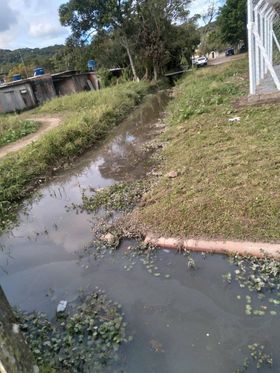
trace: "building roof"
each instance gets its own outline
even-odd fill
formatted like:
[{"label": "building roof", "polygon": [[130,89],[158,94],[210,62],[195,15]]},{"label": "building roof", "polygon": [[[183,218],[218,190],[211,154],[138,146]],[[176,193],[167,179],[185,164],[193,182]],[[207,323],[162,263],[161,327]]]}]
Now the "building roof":
[{"label": "building roof", "polygon": [[27,78],[14,81],[6,83],[0,85],[0,89],[8,88],[10,87],[27,84],[31,83],[31,81],[37,80],[41,80],[50,79],[51,77],[51,75],[49,74],[45,74],[43,75],[35,76]]}]

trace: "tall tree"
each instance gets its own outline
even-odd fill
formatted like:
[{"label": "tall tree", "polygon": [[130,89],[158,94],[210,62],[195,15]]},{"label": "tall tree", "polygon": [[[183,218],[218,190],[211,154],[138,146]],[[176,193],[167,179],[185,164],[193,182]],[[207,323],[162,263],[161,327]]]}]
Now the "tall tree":
[{"label": "tall tree", "polygon": [[125,49],[128,56],[135,80],[138,79],[130,49],[130,45],[126,35],[131,26],[131,9],[133,0],[86,0],[82,1],[78,0],[70,0],[66,3],[61,5],[59,11],[60,21],[62,25],[71,27],[73,37],[80,40],[83,44],[95,35],[101,32],[106,32],[111,33],[114,31],[118,33],[120,43]]},{"label": "tall tree", "polygon": [[[82,1],[78,0],[70,0],[65,4],[61,5],[59,12],[62,25],[71,27],[72,33],[72,38],[79,40],[81,44],[87,45],[91,39],[92,44],[98,46],[103,44],[110,45],[109,39],[111,39],[111,45],[115,48],[118,43],[120,51],[125,51],[133,73],[134,79],[137,79],[137,70],[141,62],[141,72],[143,65],[149,77],[153,76],[155,80],[163,70],[174,57],[172,53],[176,52],[180,56],[185,49],[188,43],[184,43],[183,39],[179,38],[183,45],[177,42],[175,48],[171,47],[174,40],[174,35],[178,35],[178,30],[185,31],[194,29],[182,28],[181,30],[179,25],[185,24],[188,20],[188,6],[191,0],[86,0]],[[109,50],[105,48],[109,57],[110,54]],[[188,41],[192,38],[187,37]]]},{"label": "tall tree", "polygon": [[224,6],[220,9],[220,13],[217,20],[220,29],[222,40],[233,45],[237,45],[242,40],[247,46],[247,0],[227,0]]}]

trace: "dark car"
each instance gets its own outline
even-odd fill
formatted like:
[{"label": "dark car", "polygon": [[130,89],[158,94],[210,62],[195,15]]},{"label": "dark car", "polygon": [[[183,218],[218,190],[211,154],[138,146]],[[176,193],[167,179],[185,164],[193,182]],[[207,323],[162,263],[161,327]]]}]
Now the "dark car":
[{"label": "dark car", "polygon": [[240,49],[239,50],[240,53],[245,53],[247,50],[245,45],[242,45]]},{"label": "dark car", "polygon": [[235,54],[234,49],[235,48],[228,48],[225,52],[225,56],[233,56]]}]

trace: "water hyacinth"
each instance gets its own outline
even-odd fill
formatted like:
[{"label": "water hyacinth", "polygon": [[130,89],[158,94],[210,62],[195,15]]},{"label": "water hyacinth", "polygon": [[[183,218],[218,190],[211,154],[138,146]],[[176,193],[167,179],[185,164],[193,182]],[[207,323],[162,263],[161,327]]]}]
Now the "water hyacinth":
[{"label": "water hyacinth", "polygon": [[[280,262],[274,259],[266,257],[261,259],[252,257],[245,257],[235,256],[230,258],[230,262],[237,267],[232,275],[230,272],[222,276],[229,284],[234,280],[238,283],[240,288],[244,288],[252,294],[257,294],[257,297],[254,297],[254,306],[252,303],[252,296],[248,294],[244,297],[246,301],[245,310],[246,315],[263,316],[268,312],[273,316],[277,316],[277,311],[276,307],[280,305]],[[257,306],[255,304],[260,302],[262,303]],[[237,299],[241,299],[241,296],[237,296]]]},{"label": "water hyacinth", "polygon": [[21,328],[41,370],[49,372],[53,371],[64,372],[103,372],[105,366],[118,359],[117,352],[121,343],[128,342],[131,338],[127,339],[125,335],[125,330],[126,324],[121,313],[121,306],[113,303],[107,298],[103,292],[99,290],[86,298],[82,304],[73,308],[68,315],[66,314],[61,317],[54,322],[50,322],[45,315],[38,313],[27,314],[18,312],[18,320]]},{"label": "water hyacinth", "polygon": [[234,373],[244,373],[250,368],[260,369],[266,366],[272,367],[273,361],[271,354],[265,352],[265,347],[262,345],[258,343],[254,343],[247,346],[249,356],[245,358],[244,359],[242,366],[243,367],[238,369],[233,372]]}]

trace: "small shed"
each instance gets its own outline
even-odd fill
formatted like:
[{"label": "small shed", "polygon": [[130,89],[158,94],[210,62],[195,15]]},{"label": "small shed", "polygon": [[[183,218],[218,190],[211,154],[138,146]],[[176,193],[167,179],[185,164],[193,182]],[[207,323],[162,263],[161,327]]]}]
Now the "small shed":
[{"label": "small shed", "polygon": [[45,74],[43,75],[39,75],[34,77],[28,78],[32,85],[34,95],[36,99],[36,103],[39,105],[43,104],[44,102],[53,98],[56,97],[56,93],[51,74]]},{"label": "small shed", "polygon": [[80,73],[74,70],[69,70],[63,72],[57,73],[52,75],[53,82],[55,89],[56,93],[58,96],[71,94],[74,93],[91,90],[98,89],[98,84],[95,72],[85,73]]},{"label": "small shed", "polygon": [[0,85],[0,111],[5,112],[13,112],[20,111],[32,108],[36,106],[36,99],[34,95],[32,87],[32,83],[27,79],[22,80]]}]

